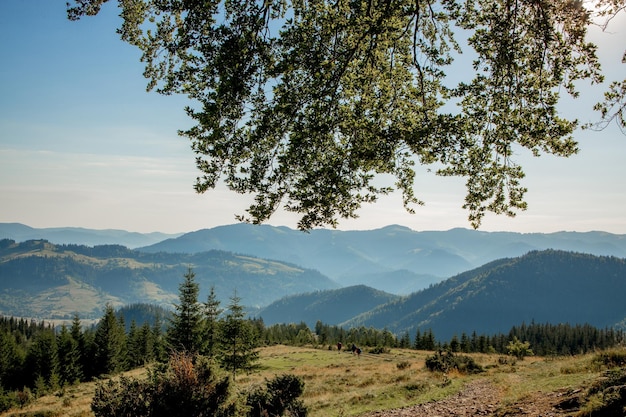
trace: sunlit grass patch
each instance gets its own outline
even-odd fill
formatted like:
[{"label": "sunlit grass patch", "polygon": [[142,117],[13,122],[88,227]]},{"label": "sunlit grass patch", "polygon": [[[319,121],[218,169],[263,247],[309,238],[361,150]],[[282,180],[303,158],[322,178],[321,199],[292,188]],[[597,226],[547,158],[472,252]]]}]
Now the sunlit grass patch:
[{"label": "sunlit grass patch", "polygon": [[[240,393],[252,387],[259,386],[278,375],[292,374],[301,378],[305,383],[302,399],[309,411],[308,417],[357,416],[370,411],[398,408],[444,399],[461,391],[469,382],[479,379],[488,381],[499,394],[502,405],[513,404],[521,399],[530,398],[540,392],[561,392],[584,391],[581,387],[589,387],[621,357],[621,351],[566,357],[528,357],[523,360],[502,360],[502,355],[478,354],[467,354],[484,368],[485,372],[475,375],[467,375],[455,370],[447,372],[429,372],[425,366],[425,359],[434,352],[394,349],[382,354],[364,354],[359,357],[350,353],[320,348],[276,345],[259,349],[259,371],[237,375],[235,386]],[[90,406],[95,389],[95,381],[67,387],[61,391],[41,398],[23,408],[5,413],[2,417],[50,416],[93,417]],[[602,396],[593,394],[583,406],[591,410],[602,405]],[[140,379],[146,375],[146,369],[138,369],[125,374]],[[605,363],[605,357],[612,358]]]}]

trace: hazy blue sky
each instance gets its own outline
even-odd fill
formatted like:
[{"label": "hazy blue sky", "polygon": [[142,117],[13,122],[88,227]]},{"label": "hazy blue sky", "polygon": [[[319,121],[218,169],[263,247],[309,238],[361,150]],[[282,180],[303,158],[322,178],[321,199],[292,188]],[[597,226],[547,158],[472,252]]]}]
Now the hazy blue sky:
[{"label": "hazy blue sky", "polygon": [[[106,5],[102,15],[70,23],[65,16],[65,0],[0,0],[0,222],[19,222],[35,227],[71,226],[102,229],[110,228],[144,232],[185,232],[235,222],[234,215],[247,208],[246,198],[222,189],[196,195],[192,187],[197,176],[193,156],[186,139],[177,136],[177,130],[189,126],[190,121],[183,112],[185,97],[166,97],[146,92],[138,51],[120,41],[114,30],[118,24],[116,0]],[[521,151],[515,159],[525,167],[529,208],[514,218],[488,215],[482,230],[536,232],[603,230],[614,233],[626,234],[626,139],[614,125],[601,132],[578,131],[575,137],[580,143],[580,153],[568,159],[546,156],[534,158]],[[470,227],[463,209],[464,180],[437,177],[425,170],[417,176],[416,193],[426,204],[413,215],[405,213],[398,196],[391,196],[362,209],[360,219],[342,221],[340,229],[369,229],[399,223],[415,230],[445,230],[456,227]],[[619,64],[625,40],[626,19],[622,16],[610,28],[610,33],[595,33],[609,79],[623,79],[626,74],[626,65]],[[571,113],[584,122],[594,120],[593,104],[601,95],[600,89],[562,107],[564,112]],[[269,224],[295,227],[297,219],[293,215],[278,213]]]}]

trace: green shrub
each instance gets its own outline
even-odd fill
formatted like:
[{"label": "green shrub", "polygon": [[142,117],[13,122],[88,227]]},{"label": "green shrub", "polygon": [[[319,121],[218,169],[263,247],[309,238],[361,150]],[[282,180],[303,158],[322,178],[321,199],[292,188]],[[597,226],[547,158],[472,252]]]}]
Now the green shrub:
[{"label": "green shrub", "polygon": [[402,361],[398,363],[397,362],[396,366],[398,370],[404,370],[410,368],[411,364],[409,361]]},{"label": "green shrub", "polygon": [[236,411],[236,404],[230,401],[230,380],[227,376],[219,377],[207,363],[200,360],[194,363],[194,356],[182,354],[176,354],[171,357],[167,368],[153,368],[147,380],[124,377],[98,384],[91,406],[96,417],[121,417],[125,416],[142,417],[184,417],[207,416],[223,417],[234,416]]},{"label": "green shrub", "polygon": [[248,394],[246,403],[249,407],[248,416],[251,417],[276,416],[305,417],[308,411],[299,397],[303,394],[304,384],[300,378],[293,375],[280,375],[271,380],[266,383],[266,388],[260,388],[255,390]]},{"label": "green shrub", "polygon": [[607,417],[622,417],[626,408],[626,369],[614,369],[604,372],[602,376],[590,387],[587,393],[587,403],[584,408],[578,415],[584,417],[600,416]]},{"label": "green shrub", "polygon": [[443,352],[439,351],[431,356],[427,357],[425,361],[427,369],[431,371],[448,372],[454,369],[462,373],[478,373],[483,372],[483,368],[478,364],[471,357],[463,355],[456,355],[449,351]]},{"label": "green shrub", "polygon": [[154,392],[150,392],[150,385],[146,382],[135,379],[122,376],[117,380],[111,380],[97,385],[94,397],[92,401],[91,408],[95,415],[99,417],[135,416],[140,417],[151,415],[151,403]]},{"label": "green shrub", "polygon": [[150,371],[147,379],[140,380],[123,376],[97,385],[91,407],[96,417],[205,417],[226,417],[246,415],[244,411],[244,401],[247,406],[247,415],[252,417],[273,416],[305,417],[307,411],[300,398],[304,388],[303,380],[291,375],[278,376],[267,382],[265,389],[258,389],[250,393],[244,393],[238,398],[231,394],[231,379],[225,375],[219,374],[204,357],[181,354],[174,354],[167,365],[158,365]]},{"label": "green shrub", "polygon": [[8,410],[14,407],[18,407],[22,408],[31,403],[35,398],[30,389],[26,387],[22,390],[18,391],[6,391],[0,387],[0,413]]},{"label": "green shrub", "polygon": [[615,349],[606,351],[600,353],[595,356],[594,361],[603,365],[609,368],[616,367],[622,367],[626,366],[626,350],[622,349],[622,350]]},{"label": "green shrub", "polygon": [[17,394],[14,392],[6,392],[0,388],[0,413],[4,412],[13,407],[18,405]]},{"label": "green shrub", "polygon": [[518,338],[514,336],[507,346],[507,350],[508,354],[522,361],[526,356],[533,356],[534,352],[530,348],[530,342],[521,342]]},{"label": "green shrub", "polygon": [[368,353],[373,354],[381,354],[388,353],[390,352],[389,348],[387,348],[383,346],[375,346],[377,347],[370,348],[368,351]]}]

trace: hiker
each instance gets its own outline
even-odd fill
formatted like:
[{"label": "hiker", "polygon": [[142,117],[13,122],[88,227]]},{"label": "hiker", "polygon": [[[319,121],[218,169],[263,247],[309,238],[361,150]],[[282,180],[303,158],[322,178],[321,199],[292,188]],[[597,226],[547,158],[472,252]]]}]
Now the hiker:
[{"label": "hiker", "polygon": [[337,348],[340,354],[341,351],[342,345],[342,344],[343,343],[339,342],[337,344]]}]

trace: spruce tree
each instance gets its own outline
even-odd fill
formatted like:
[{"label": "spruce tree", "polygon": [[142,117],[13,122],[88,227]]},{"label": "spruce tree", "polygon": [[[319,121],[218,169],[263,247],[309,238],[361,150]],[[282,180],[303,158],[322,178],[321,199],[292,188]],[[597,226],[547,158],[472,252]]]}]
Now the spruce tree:
[{"label": "spruce tree", "polygon": [[156,313],[154,324],[151,329],[152,350],[153,354],[153,359],[159,362],[167,362],[167,355],[165,335],[163,333],[163,322],[160,313]]},{"label": "spruce tree", "polygon": [[57,388],[54,386],[58,381],[58,361],[56,339],[54,332],[51,328],[44,328],[36,333],[28,350],[25,363],[27,373],[31,378],[31,384],[35,384],[38,379],[40,381],[39,385],[40,391],[45,390],[44,383],[49,388]]},{"label": "spruce tree", "polygon": [[57,338],[59,365],[59,373],[60,381],[62,385],[72,384],[81,380],[83,375],[82,374],[81,357],[79,349],[78,341],[73,338],[72,334],[65,325],[62,325],[61,330]]},{"label": "spruce tree", "polygon": [[144,352],[142,352],[142,342],[140,339],[140,335],[135,319],[132,319],[129,330],[126,340],[127,358],[127,364],[130,369],[137,367],[143,363]]},{"label": "spruce tree", "polygon": [[73,318],[72,324],[70,328],[70,332],[71,336],[77,343],[77,351],[79,359],[79,367],[81,376],[79,380],[84,380],[88,375],[89,371],[89,367],[86,363],[90,360],[90,347],[87,343],[85,335],[83,331],[82,324],[78,314],[75,314]]},{"label": "spruce tree", "polygon": [[107,304],[103,318],[99,322],[96,330],[94,342],[95,346],[95,354],[94,361],[96,375],[116,373],[124,369],[125,335],[125,330],[120,324],[111,305]]},{"label": "spruce tree", "polygon": [[220,307],[220,302],[217,298],[214,286],[212,286],[206,302],[204,304],[204,341],[202,353],[210,358],[214,358],[217,353],[218,348],[219,328],[220,323],[219,318],[223,311]]},{"label": "spruce tree", "polygon": [[187,352],[193,354],[199,353],[201,347],[202,325],[201,306],[198,301],[199,286],[195,281],[195,274],[190,266],[187,272],[184,276],[184,280],[179,286],[179,297],[180,303],[174,305],[176,310],[172,316],[170,325],[167,335],[167,340],[171,349],[181,352]]},{"label": "spruce tree", "polygon": [[143,363],[147,363],[151,362],[155,360],[155,348],[154,337],[151,329],[149,323],[145,322],[139,329],[138,332],[139,348],[143,362]]},{"label": "spruce tree", "polygon": [[0,391],[4,389],[10,389],[21,388],[25,382],[22,370],[26,354],[25,349],[16,342],[16,335],[19,332],[13,332],[3,329],[0,333]]},{"label": "spruce tree", "polygon": [[234,378],[239,370],[249,371],[254,367],[254,363],[258,358],[256,333],[249,321],[245,319],[244,310],[240,303],[241,299],[237,296],[236,293],[230,298],[230,303],[227,307],[228,311],[221,327],[221,332],[222,354],[221,360],[224,368],[232,372]]}]

